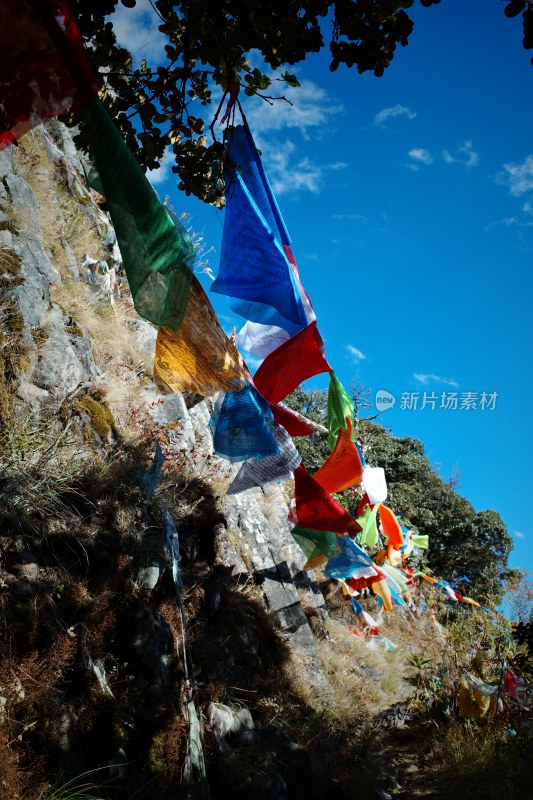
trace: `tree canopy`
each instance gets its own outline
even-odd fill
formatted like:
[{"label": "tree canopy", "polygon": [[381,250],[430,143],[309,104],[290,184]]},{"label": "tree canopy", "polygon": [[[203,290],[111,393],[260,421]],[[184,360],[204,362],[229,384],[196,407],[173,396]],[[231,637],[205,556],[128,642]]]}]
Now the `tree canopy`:
[{"label": "tree canopy", "polygon": [[[165,40],[165,57],[156,63],[143,59],[136,65],[130,53],[117,44],[112,18],[119,0],[70,0],[97,75],[103,100],[144,170],[157,169],[169,147],[174,157],[173,171],[179,175],[179,188],[209,203],[223,205],[223,143],[217,140],[213,123],[220,118],[225,99],[239,88],[247,95],[257,95],[270,102],[281,93],[272,86],[298,85],[298,80],[289,68],[327,46],[331,54],[330,70],[335,72],[341,65],[362,72],[371,71],[379,78],[390,65],[398,45],[405,47],[414,28],[413,21],[407,12],[416,0],[269,0],[268,4],[247,0],[149,0],[160,21],[159,29]],[[508,17],[522,16],[525,49],[533,49],[533,0],[506,0],[505,13]],[[76,144],[87,149],[88,142],[82,126]],[[419,0],[423,7],[439,4],[440,0]],[[134,8],[137,0],[121,0],[123,7]],[[262,66],[252,66],[251,61],[260,61]]]},{"label": "tree canopy", "polygon": [[[308,54],[318,52],[328,44],[331,55],[330,70],[335,71],[340,65],[381,76],[392,61],[397,45],[406,46],[414,24],[407,12],[415,0],[271,0],[267,4],[249,0],[182,0],[150,0],[161,21],[159,30],[166,39],[165,49],[166,57],[162,63],[150,63],[143,58],[137,66],[128,51],[118,45],[110,16],[118,6],[118,0],[71,0],[82,35],[97,73],[103,100],[144,169],[154,169],[159,166],[167,148],[171,147],[175,160],[173,170],[179,174],[179,188],[210,203],[223,204],[222,143],[216,140],[213,123],[220,115],[226,97],[239,88],[247,95],[260,95],[270,103],[273,79],[284,85],[298,86],[297,77],[287,69],[274,78],[272,73],[303,61]],[[250,55],[262,62],[262,67],[251,67]],[[87,147],[83,127],[77,143]],[[124,6],[133,8],[136,0],[121,0]],[[441,0],[419,0],[424,7]]]}]

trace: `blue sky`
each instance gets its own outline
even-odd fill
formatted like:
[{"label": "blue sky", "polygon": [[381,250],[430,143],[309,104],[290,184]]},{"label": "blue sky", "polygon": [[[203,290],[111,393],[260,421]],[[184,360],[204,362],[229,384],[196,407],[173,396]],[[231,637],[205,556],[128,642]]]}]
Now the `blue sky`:
[{"label": "blue sky", "polygon": [[[530,463],[533,444],[530,423],[532,401],[530,296],[533,249],[533,67],[522,43],[520,20],[507,20],[499,0],[446,0],[430,9],[414,6],[415,31],[381,79],[342,69],[330,74],[327,51],[296,68],[302,88],[285,91],[295,105],[280,103],[273,109],[257,98],[243,98],[243,106],[291,234],[303,284],[312,300],[330,363],[346,386],[355,380],[375,393],[384,389],[396,397],[395,406],[383,413],[380,420],[398,436],[410,435],[424,441],[428,457],[445,479],[458,468],[461,492],[478,510],[493,508],[501,513],[515,542],[510,564],[533,570]],[[224,214],[181,194],[167,164],[152,179],[161,196],[169,194],[176,211],[191,214],[192,224],[218,252]],[[142,0],[133,14],[124,8],[119,17],[119,36],[138,55],[156,56],[160,42]],[[233,320],[224,299],[211,294],[212,303],[228,330]],[[441,394],[457,392],[458,408],[441,409]],[[497,394],[494,408],[480,409],[481,393]],[[467,392],[476,393],[477,408],[461,409],[461,401]],[[408,410],[400,405],[417,392],[418,409]],[[209,254],[209,267],[216,273],[217,252]],[[327,386],[326,378],[318,378],[310,385]]]}]

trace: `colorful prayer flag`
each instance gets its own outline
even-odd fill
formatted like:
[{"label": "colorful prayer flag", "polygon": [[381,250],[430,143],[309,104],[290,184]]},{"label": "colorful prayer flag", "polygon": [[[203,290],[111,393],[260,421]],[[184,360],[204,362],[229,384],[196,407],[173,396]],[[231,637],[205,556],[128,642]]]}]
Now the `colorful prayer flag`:
[{"label": "colorful prayer flag", "polygon": [[319,485],[301,464],[295,471],[294,476],[295,483],[294,514],[299,526],[315,530],[331,531],[341,534],[352,531],[358,532],[359,527],[351,515]]},{"label": "colorful prayer flag", "polygon": [[363,471],[363,466],[357,449],[352,439],[351,423],[347,420],[348,428],[339,430],[336,444],[332,452],[319,470],[314,474],[314,479],[330,494],[343,491],[361,483]]},{"label": "colorful prayer flag", "polygon": [[154,367],[154,382],[162,391],[173,392],[191,392],[206,396],[222,390],[227,392],[240,391],[244,386],[248,370],[232,341],[226,336],[206,295],[197,278],[193,277],[191,289],[183,319],[178,331],[174,332],[164,327],[159,327],[156,345]]}]

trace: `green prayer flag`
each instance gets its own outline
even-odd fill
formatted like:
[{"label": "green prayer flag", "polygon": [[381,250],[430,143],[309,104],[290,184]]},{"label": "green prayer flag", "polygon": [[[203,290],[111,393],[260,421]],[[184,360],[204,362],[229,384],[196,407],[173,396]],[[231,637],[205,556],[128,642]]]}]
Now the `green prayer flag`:
[{"label": "green prayer flag", "polygon": [[325,531],[310,530],[299,526],[295,526],[292,531],[293,537],[302,549],[308,560],[308,561],[320,554],[324,555],[329,559],[334,557],[336,549],[336,539],[334,533]]},{"label": "green prayer flag", "polygon": [[416,534],[411,534],[411,538],[415,546],[420,549],[428,549],[429,545],[428,539],[428,535]]},{"label": "green prayer flag", "polygon": [[376,516],[379,508],[379,504],[375,504],[372,511],[368,505],[365,508],[363,515],[356,520],[362,528],[362,530],[359,539],[361,545],[366,545],[370,547],[375,547],[378,541],[379,534],[376,521]]},{"label": "green prayer flag", "polygon": [[98,174],[89,179],[92,186],[105,196],[113,223],[136,310],[143,317],[155,324],[178,330],[186,308],[193,275],[195,252],[191,238],[177,220],[173,219],[159,198],[100,101],[96,101],[83,113],[89,134],[92,157]]},{"label": "green prayer flag", "polygon": [[338,436],[339,430],[347,428],[346,418],[348,417],[352,426],[352,438],[355,442],[354,419],[353,402],[338,379],[334,372],[331,372],[328,394],[328,426],[329,432],[328,443],[330,450],[333,450]]}]

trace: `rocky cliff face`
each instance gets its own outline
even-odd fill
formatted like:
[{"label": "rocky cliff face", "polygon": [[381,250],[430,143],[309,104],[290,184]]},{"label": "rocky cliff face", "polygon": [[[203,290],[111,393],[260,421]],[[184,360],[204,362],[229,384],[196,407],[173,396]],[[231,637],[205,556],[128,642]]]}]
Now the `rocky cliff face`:
[{"label": "rocky cliff face", "polygon": [[[312,575],[302,572],[304,558],[291,537],[283,488],[277,485],[231,497],[223,494],[236,469],[213,454],[207,426],[212,401],[191,402],[179,394],[161,398],[151,381],[149,369],[155,334],[151,326],[136,317],[125,291],[116,308],[101,287],[87,283],[84,256],[101,258],[112,228],[96,196],[85,188],[82,162],[66,129],[55,121],[0,155],[0,351],[1,495],[3,499],[1,549],[2,664],[0,668],[0,728],[7,745],[0,785],[4,797],[45,797],[48,783],[62,773],[68,779],[93,769],[104,797],[165,797],[206,792],[195,744],[195,713],[205,714],[210,771],[227,785],[212,796],[242,796],[259,783],[268,796],[300,796],[299,769],[313,797],[328,791],[304,752],[283,729],[304,710],[294,686],[318,691],[326,686],[314,634],[324,635],[325,601]],[[155,430],[166,437],[167,457],[159,490],[148,500],[139,485],[139,472],[148,468],[149,432]],[[165,548],[164,513],[171,510],[180,540],[184,589],[177,597]],[[227,764],[227,735],[239,741],[247,776]],[[282,725],[274,723],[285,703],[288,709]],[[235,716],[242,705],[251,708],[251,715]]]}]

